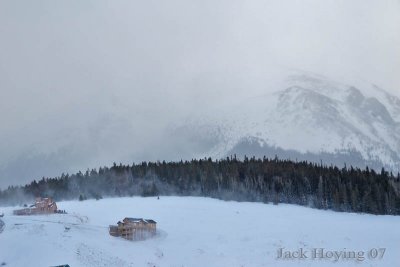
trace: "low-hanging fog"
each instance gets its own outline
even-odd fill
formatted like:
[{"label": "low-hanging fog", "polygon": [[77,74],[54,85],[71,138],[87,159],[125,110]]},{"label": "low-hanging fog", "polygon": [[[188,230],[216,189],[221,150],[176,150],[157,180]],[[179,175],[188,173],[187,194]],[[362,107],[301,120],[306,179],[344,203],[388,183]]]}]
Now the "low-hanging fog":
[{"label": "low-hanging fog", "polygon": [[315,72],[343,82],[361,81],[375,84],[400,97],[400,2],[393,0],[329,0],[223,1],[130,1],[126,0],[104,1],[25,1],[1,0],[0,8],[0,188],[66,172],[74,172],[117,162],[131,163],[146,160],[174,160],[197,156],[189,153],[191,144],[180,142],[179,136],[165,135],[165,129],[194,114],[222,103],[258,95],[273,88],[274,80],[288,69],[298,69]]}]

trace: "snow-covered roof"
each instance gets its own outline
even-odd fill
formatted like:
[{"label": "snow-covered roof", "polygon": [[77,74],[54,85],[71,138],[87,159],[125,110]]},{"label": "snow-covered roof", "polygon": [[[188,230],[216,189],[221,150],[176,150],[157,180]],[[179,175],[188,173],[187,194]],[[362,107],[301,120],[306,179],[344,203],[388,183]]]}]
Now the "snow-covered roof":
[{"label": "snow-covered roof", "polygon": [[137,223],[141,222],[146,224],[149,223],[157,223],[153,220],[151,219],[135,218],[127,217],[123,220],[125,221],[133,223]]},{"label": "snow-covered roof", "polygon": [[125,221],[132,222],[143,222],[145,221],[141,218],[135,218],[127,217],[123,220]]}]

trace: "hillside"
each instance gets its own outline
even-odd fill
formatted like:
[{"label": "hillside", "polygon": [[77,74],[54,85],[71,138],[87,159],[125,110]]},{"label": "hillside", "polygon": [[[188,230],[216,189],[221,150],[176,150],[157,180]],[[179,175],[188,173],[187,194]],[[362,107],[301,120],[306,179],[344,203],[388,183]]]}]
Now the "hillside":
[{"label": "hillside", "polygon": [[30,201],[39,196],[47,196],[59,200],[84,199],[91,198],[100,199],[104,197],[173,195],[178,196],[201,196],[212,197],[225,200],[283,203],[296,204],[314,208],[350,212],[359,212],[386,215],[400,215],[400,197],[398,189],[400,184],[400,174],[395,175],[383,169],[378,173],[367,168],[363,170],[351,166],[342,168],[321,165],[308,162],[297,162],[286,160],[262,158],[247,158],[240,160],[235,157],[228,158],[221,160],[203,159],[187,161],[171,162],[145,162],[129,165],[115,164],[111,167],[102,167],[73,174],[63,174],[58,177],[35,180],[25,186],[11,187],[5,190],[0,190],[0,206],[23,204]]},{"label": "hillside", "polygon": [[361,83],[355,85],[338,82],[316,74],[298,71],[293,71],[264,91],[268,93],[243,100],[234,104],[227,104],[187,119],[185,123],[176,128],[176,133],[182,135],[192,142],[198,142],[198,147],[202,147],[204,155],[216,157],[222,157],[236,153],[239,156],[273,157],[277,155],[281,158],[296,160],[307,160],[318,163],[322,161],[326,164],[333,164],[338,166],[351,165],[363,168],[367,166],[379,170],[384,167],[395,172],[400,171],[400,99],[393,95],[374,85]]},{"label": "hillside", "polygon": [[[105,199],[98,201],[93,200],[80,202],[75,201],[58,203],[60,209],[65,209],[69,214],[65,215],[29,216],[13,216],[11,207],[4,209],[5,213],[4,221],[6,225],[4,232],[0,234],[0,263],[5,262],[9,266],[49,266],[68,263],[72,266],[136,266],[145,267],[178,266],[182,267],[211,266],[256,267],[267,266],[398,266],[400,262],[396,250],[400,236],[399,224],[400,218],[389,216],[379,216],[348,214],[314,210],[291,205],[280,206],[251,203],[226,202],[212,199],[187,197],[138,198]],[[310,259],[296,260],[277,260],[278,248],[310,250],[314,248],[343,251],[368,251],[374,248],[387,248],[382,259],[370,259],[365,255],[365,259],[340,259],[336,263],[334,259],[314,260]],[[109,236],[107,227],[127,216],[148,217],[157,221],[158,237],[144,241],[133,242]],[[65,232],[65,226],[71,227],[69,231]]]}]

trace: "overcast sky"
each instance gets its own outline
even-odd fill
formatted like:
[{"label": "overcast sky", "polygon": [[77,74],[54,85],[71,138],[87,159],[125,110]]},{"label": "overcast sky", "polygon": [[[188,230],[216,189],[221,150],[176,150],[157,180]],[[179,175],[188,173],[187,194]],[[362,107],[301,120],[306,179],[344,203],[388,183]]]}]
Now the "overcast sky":
[{"label": "overcast sky", "polygon": [[233,0],[131,1],[116,0],[112,1],[25,1],[1,0],[0,5],[0,171],[0,187],[10,183],[24,182],[35,178],[121,161],[128,162],[149,159],[163,159],[166,155],[159,152],[162,129],[199,109],[215,105],[222,101],[232,101],[271,90],[267,85],[278,70],[292,68],[315,72],[343,82],[360,81],[375,84],[400,97],[400,2],[396,0],[315,0],[237,1]]}]

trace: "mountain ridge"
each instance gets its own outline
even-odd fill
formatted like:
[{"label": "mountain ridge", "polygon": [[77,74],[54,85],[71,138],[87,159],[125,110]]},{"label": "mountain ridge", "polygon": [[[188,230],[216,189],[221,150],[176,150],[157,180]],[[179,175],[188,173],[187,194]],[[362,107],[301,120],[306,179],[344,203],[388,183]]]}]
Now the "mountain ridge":
[{"label": "mountain ridge", "polygon": [[290,75],[272,92],[256,97],[249,98],[237,104],[211,111],[187,120],[186,125],[187,129],[186,136],[193,136],[206,135],[208,139],[213,141],[208,143],[209,149],[205,151],[204,156],[222,157],[232,154],[254,156],[267,156],[272,157],[276,155],[282,158],[288,157],[292,159],[319,161],[323,160],[327,164],[341,165],[346,164],[361,167],[369,166],[378,169],[382,167],[398,172],[400,167],[400,99],[393,95],[374,85],[360,87],[336,82],[319,75],[299,72]]}]

